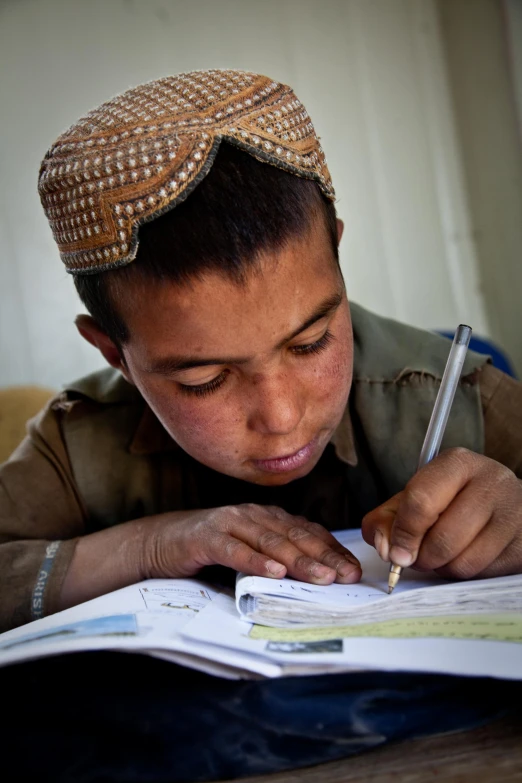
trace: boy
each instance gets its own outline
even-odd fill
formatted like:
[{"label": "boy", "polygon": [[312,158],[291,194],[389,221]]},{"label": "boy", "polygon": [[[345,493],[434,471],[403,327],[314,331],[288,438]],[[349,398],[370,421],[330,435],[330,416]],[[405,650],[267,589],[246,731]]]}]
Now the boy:
[{"label": "boy", "polygon": [[39,186],[42,202],[66,266],[90,314],[77,317],[77,328],[113,368],[73,384],[32,423],[29,436],[0,473],[0,551],[2,580],[1,619],[4,629],[146,578],[192,576],[211,564],[277,578],[287,575],[313,583],[353,582],[361,578],[359,563],[328,531],[362,524],[364,535],[384,559],[463,578],[519,572],[522,560],[522,389],[474,354],[468,356],[445,440],[447,450],[415,476],[415,467],[448,350],[447,340],[349,308],[337,256],[343,225],[336,219],[333,188],[322,150],[306,111],[288,87],[257,75],[236,71],[202,71],[164,79],[131,90],[90,113],[57,140],[42,163]]}]

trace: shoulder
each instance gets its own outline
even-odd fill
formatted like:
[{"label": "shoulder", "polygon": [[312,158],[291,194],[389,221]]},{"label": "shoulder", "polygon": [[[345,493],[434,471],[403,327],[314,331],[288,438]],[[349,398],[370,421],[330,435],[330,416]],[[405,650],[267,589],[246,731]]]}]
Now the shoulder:
[{"label": "shoulder", "polygon": [[481,399],[484,416],[485,438],[485,455],[509,467],[518,477],[522,479],[522,383],[507,375],[488,364],[479,375],[479,382]]},{"label": "shoulder", "polygon": [[[63,390],[50,399],[45,406],[28,424],[28,434],[32,441],[42,448],[44,444],[53,448],[58,448],[60,443],[67,442],[69,433],[73,432],[77,436],[83,430],[93,432],[102,427],[106,434],[108,429],[113,431],[118,419],[122,419],[123,428],[125,432],[129,425],[136,427],[145,406],[143,399],[137,390],[127,382],[119,372],[111,368],[107,368],[83,377],[64,386]],[[107,427],[107,421],[111,421],[111,426]]]},{"label": "shoulder", "polygon": [[120,403],[135,404],[143,403],[143,399],[137,389],[126,381],[120,372],[109,367],[102,370],[92,373],[66,385],[57,399],[72,401],[80,399],[87,399],[100,404],[116,404]]}]

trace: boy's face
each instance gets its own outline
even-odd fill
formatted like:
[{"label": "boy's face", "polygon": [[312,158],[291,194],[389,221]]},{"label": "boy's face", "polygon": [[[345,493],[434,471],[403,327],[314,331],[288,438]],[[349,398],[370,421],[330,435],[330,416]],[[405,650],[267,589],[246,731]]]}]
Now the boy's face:
[{"label": "boy's face", "polygon": [[118,305],[131,337],[122,350],[126,364],[119,367],[130,382],[134,383],[174,440],[199,462],[233,477],[263,485],[280,485],[305,475],[315,466],[343,414],[351,385],[353,348],[350,316],[342,279],[336,264],[321,215],[306,237],[293,239],[280,251],[263,254],[242,286],[213,272],[184,286],[170,284],[139,286]]}]

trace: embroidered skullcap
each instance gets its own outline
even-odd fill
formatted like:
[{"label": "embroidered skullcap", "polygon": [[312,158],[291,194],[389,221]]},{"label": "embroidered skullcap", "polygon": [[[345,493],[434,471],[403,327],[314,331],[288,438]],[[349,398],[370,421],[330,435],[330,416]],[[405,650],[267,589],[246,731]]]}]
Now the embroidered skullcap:
[{"label": "embroidered skullcap", "polygon": [[138,247],[138,227],[172,208],[185,199],[210,170],[222,139],[233,144],[262,161],[316,182],[328,200],[334,200],[335,194],[322,148],[306,110],[289,87],[261,75],[235,70],[208,70],[191,72],[159,79],[129,90],[93,110],[62,134],[48,152],[41,166],[39,180],[40,198],[67,271],[73,274],[95,273],[128,264],[135,258]]}]

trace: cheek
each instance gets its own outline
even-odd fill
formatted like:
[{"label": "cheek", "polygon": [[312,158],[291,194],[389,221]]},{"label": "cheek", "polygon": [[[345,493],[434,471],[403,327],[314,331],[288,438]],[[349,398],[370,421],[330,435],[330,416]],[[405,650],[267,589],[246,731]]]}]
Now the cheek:
[{"label": "cheek", "polygon": [[180,394],[160,393],[156,392],[152,398],[148,397],[149,404],[174,440],[188,453],[195,458],[202,460],[208,455],[219,460],[223,455],[238,452],[237,433],[240,423],[237,413],[212,398],[186,398]]},{"label": "cheek", "polygon": [[318,399],[328,399],[330,406],[344,405],[348,397],[352,375],[352,351],[349,343],[341,342],[336,342],[325,353],[313,368],[313,376],[314,386]]}]

